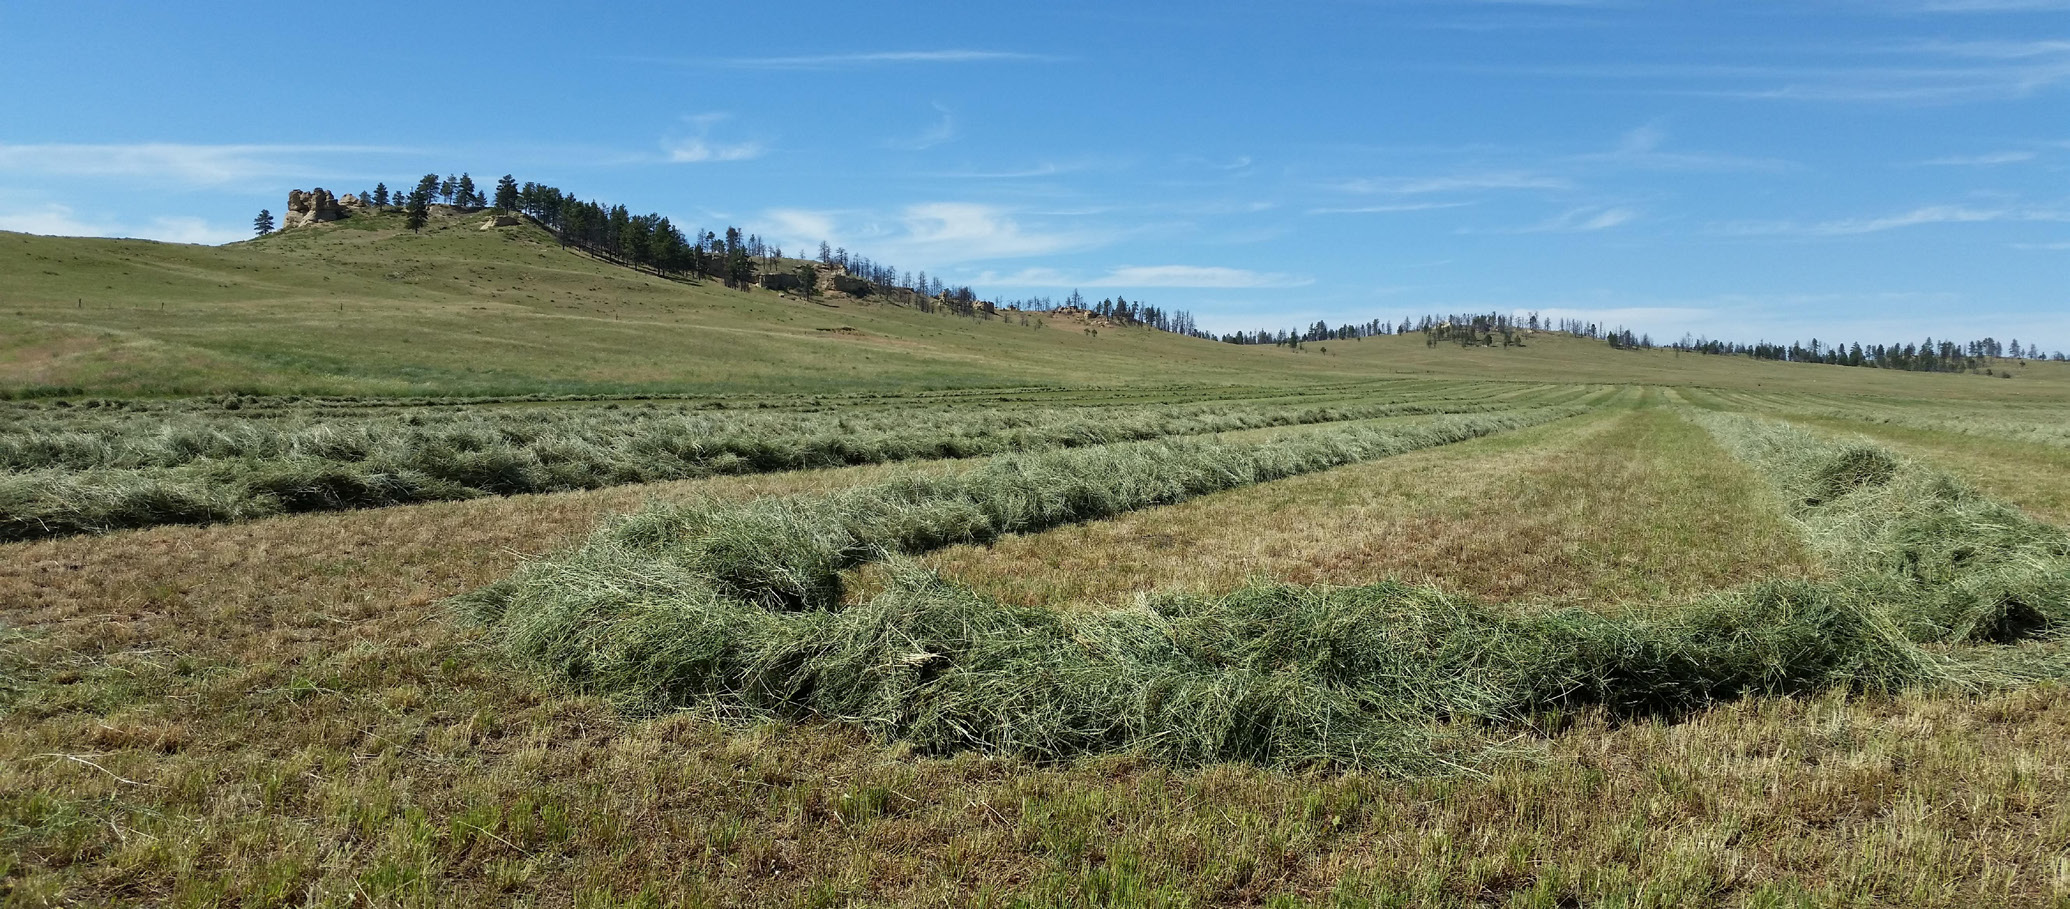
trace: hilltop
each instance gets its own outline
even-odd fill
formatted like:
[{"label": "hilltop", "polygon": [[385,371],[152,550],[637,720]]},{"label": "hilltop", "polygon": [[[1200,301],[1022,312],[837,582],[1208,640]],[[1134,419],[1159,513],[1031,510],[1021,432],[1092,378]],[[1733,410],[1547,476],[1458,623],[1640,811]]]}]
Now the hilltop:
[{"label": "hilltop", "polygon": [[[1710,386],[1980,399],[2056,398],[2070,391],[2070,367],[2052,362],[2006,363],[2015,379],[1913,373],[1612,349],[1601,342],[1541,332],[1520,348],[1428,347],[1420,334],[1282,347],[1233,345],[1057,313],[984,312],[974,319],[833,292],[812,300],[763,288],[747,290],[648,274],[565,247],[530,221],[482,231],[485,214],[440,207],[422,233],[407,231],[398,212],[373,212],[218,247],[0,232],[0,388],[9,394],[182,395],[226,393],[376,395],[593,394],[882,391],[985,386],[1174,383],[1291,385],[1395,375]],[[788,271],[801,261],[765,261],[766,270]]]}]

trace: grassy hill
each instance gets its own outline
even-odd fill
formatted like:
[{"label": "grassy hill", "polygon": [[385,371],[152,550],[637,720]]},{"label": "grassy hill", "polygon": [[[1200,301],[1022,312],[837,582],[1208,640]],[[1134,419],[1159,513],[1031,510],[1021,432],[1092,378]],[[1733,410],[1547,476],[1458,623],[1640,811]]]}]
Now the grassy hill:
[{"label": "grassy hill", "polygon": [[1275,347],[1239,347],[1137,328],[1085,332],[1083,323],[1055,316],[968,319],[843,297],[815,300],[654,277],[566,250],[536,226],[478,230],[483,216],[442,211],[421,235],[405,231],[397,214],[373,214],[221,247],[0,233],[0,392],[18,395],[67,390],[96,395],[185,395],[229,392],[374,395],[687,392],[691,393],[881,391],[1037,384],[1098,385],[1189,382],[1294,385],[1401,374],[1550,381],[1666,384],[1977,399],[2053,399],[2070,392],[2070,368],[2051,363],[2009,364],[2017,379],[1918,374],[1614,350],[1598,342],[1542,333],[1522,349],[1428,348],[1420,334],[1313,345],[1298,353]]}]

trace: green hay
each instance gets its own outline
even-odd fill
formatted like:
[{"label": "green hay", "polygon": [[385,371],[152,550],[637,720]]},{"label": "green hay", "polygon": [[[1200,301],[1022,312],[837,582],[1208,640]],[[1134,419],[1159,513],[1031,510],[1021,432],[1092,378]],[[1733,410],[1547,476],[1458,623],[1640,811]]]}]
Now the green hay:
[{"label": "green hay", "polygon": [[[900,481],[826,496],[654,508],[603,528],[577,551],[527,568],[462,600],[516,658],[640,714],[687,710],[731,720],[772,717],[847,723],[931,755],[970,750],[1048,761],[1119,750],[1182,766],[1227,761],[1421,776],[1476,765],[1524,731],[1583,712],[1674,717],[1733,699],[1830,691],[1891,692],[1923,687],[1974,689],[2070,675],[2070,659],[2055,642],[2070,598],[2070,536],[1879,449],[1830,445],[1782,424],[1714,414],[1699,417],[1729,448],[1767,474],[1793,515],[1841,573],[1838,580],[1770,582],[1716,593],[1686,606],[1601,611],[1505,607],[1395,582],[1343,589],[1264,585],[1219,595],[1153,597],[1136,608],[1087,613],[1004,605],[914,567],[899,554],[1090,519],[1551,417],[1451,417],[1418,426],[1324,432],[1265,445],[1148,443],[1007,459],[955,478]],[[866,602],[841,608],[839,572],[867,560],[892,560],[888,585]]]},{"label": "green hay", "polygon": [[1814,491],[1804,499],[1806,505],[1816,506],[1861,488],[1885,485],[1892,480],[1898,469],[1898,462],[1891,454],[1879,448],[1858,446],[1841,451],[1819,467],[1814,474]]},{"label": "green hay", "polygon": [[2070,531],[2032,519],[2015,508],[1990,499],[1952,477],[1871,446],[1833,443],[1780,422],[1735,415],[1707,413],[1695,415],[1725,446],[1767,475],[1808,537],[1836,569],[1919,642],[1950,644],[2002,644],[2059,636],[2070,623]]},{"label": "green hay", "polygon": [[903,479],[822,496],[764,499],[744,504],[714,503],[657,506],[613,525],[604,534],[710,579],[721,592],[776,609],[836,609],[843,595],[841,573],[891,553],[918,553],[954,544],[986,542],[1008,533],[1025,533],[1182,501],[1202,495],[1543,423],[1576,413],[1569,408],[1502,414],[1439,417],[1409,425],[1350,427],[1313,432],[1258,445],[1198,440],[1122,444],[1065,452],[1004,457],[970,472],[950,477]]},{"label": "green hay", "polygon": [[869,602],[838,611],[779,612],[732,600],[694,574],[606,543],[484,595],[501,644],[523,659],[638,714],[687,709],[725,719],[772,717],[846,722],[931,755],[971,750],[1047,761],[1121,750],[1180,765],[1238,761],[1288,768],[1330,767],[1415,776],[1465,766],[1498,748],[1507,730],[1580,709],[1672,716],[1726,699],[1834,688],[1885,691],[1946,679],[1940,664],[1852,603],[1815,584],[1772,585],[1724,596],[1659,619],[1609,618],[1577,609],[1532,615],[1396,583],[1350,588],[1255,587],[1219,597],[1160,597],[1140,608],[1088,614],[1006,606],[909,566]]},{"label": "green hay", "polygon": [[[282,513],[335,510],[496,495],[574,490],[729,474],[1081,448],[1114,442],[1403,416],[1511,411],[1517,404],[1496,397],[1501,389],[1465,387],[1417,400],[1372,401],[1341,390],[1312,403],[1242,401],[1159,405],[1135,408],[926,406],[833,412],[742,413],[618,406],[471,408],[416,407],[346,415],[290,406],[229,412],[188,403],[155,409],[0,407],[0,541],[175,523],[242,520]],[[1558,389],[1534,395],[1566,399],[1587,389]]]}]

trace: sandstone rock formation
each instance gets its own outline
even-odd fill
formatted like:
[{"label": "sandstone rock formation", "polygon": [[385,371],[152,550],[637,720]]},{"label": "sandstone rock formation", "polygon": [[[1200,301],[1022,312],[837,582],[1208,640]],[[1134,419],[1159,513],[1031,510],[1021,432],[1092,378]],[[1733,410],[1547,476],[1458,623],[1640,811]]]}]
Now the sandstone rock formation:
[{"label": "sandstone rock formation", "polygon": [[[282,229],[286,229],[338,220],[347,217],[349,213],[345,205],[328,191],[320,187],[307,192],[297,189],[290,192],[287,206],[282,219]],[[358,199],[348,196],[356,205]]]},{"label": "sandstone rock formation", "polygon": [[869,281],[844,274],[837,274],[832,277],[831,282],[836,291],[858,297],[868,296],[877,291],[876,285]]},{"label": "sandstone rock formation", "polygon": [[480,225],[479,230],[486,231],[496,228],[515,226],[519,225],[519,220],[515,215],[498,213],[488,218]]}]

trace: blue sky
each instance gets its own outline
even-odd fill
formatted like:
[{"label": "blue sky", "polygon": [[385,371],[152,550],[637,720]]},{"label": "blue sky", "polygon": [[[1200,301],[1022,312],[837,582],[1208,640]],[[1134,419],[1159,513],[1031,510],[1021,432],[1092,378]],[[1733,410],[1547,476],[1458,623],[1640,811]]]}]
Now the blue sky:
[{"label": "blue sky", "polygon": [[2070,350],[2070,0],[1808,0],[1717,4],[1565,0],[1132,4],[613,4],[146,4],[83,2],[0,5],[0,229],[218,242],[245,237],[252,216],[299,186],[354,191],[431,172],[512,173],[699,227],[743,226],[791,249],[826,241],[995,296],[1113,294],[1193,311],[1212,330],[1276,328],[1441,311],[1528,311],[1591,318],[1668,338],[1908,340],[1989,335]]}]

